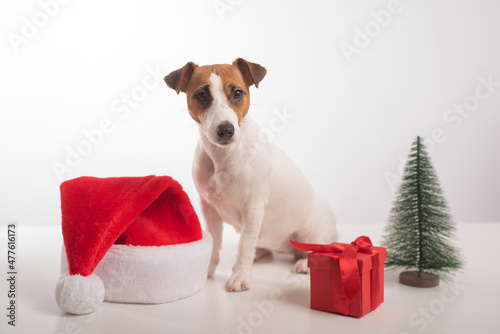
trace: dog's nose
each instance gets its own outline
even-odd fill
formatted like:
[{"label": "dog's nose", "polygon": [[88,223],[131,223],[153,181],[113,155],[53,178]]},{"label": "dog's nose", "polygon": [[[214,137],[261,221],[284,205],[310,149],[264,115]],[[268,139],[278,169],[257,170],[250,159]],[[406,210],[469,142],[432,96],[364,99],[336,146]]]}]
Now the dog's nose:
[{"label": "dog's nose", "polygon": [[234,127],[231,123],[227,122],[222,122],[224,123],[219,124],[216,129],[216,132],[220,140],[227,140],[231,138],[233,136],[234,132]]}]

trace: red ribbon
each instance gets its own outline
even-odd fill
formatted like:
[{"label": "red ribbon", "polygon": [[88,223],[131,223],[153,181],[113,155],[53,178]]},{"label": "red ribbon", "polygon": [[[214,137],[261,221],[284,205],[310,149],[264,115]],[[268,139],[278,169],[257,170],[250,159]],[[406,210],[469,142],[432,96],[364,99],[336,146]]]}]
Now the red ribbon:
[{"label": "red ribbon", "polygon": [[[332,243],[328,245],[298,243],[294,241],[289,240],[294,247],[301,251],[310,251],[318,253],[340,253],[338,257],[341,276],[341,281],[343,296],[340,298],[346,301],[342,308],[345,314],[349,314],[349,306],[352,301],[361,290],[361,283],[357,261],[357,253],[373,254],[372,259],[372,286],[378,287],[379,279],[379,274],[378,267],[380,262],[378,253],[373,251],[371,240],[366,236],[361,236],[350,244]],[[372,305],[378,305],[377,301],[381,298],[381,293],[377,287],[372,290]]]}]

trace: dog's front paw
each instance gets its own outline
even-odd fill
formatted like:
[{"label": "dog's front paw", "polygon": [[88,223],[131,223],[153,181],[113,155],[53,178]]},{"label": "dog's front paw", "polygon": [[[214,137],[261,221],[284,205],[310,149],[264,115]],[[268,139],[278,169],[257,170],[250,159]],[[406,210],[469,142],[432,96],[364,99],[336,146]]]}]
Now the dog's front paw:
[{"label": "dog's front paw", "polygon": [[219,263],[219,255],[217,254],[216,256],[212,255],[209,266],[207,276],[209,278],[213,277],[215,271],[217,266]]},{"label": "dog's front paw", "polygon": [[295,273],[303,273],[305,274],[309,272],[308,264],[308,260],[306,259],[301,259],[297,261],[292,271]]},{"label": "dog's front paw", "polygon": [[244,273],[240,272],[233,272],[231,276],[226,285],[226,291],[229,292],[236,292],[248,290],[250,287],[250,283],[251,279],[249,274]]}]

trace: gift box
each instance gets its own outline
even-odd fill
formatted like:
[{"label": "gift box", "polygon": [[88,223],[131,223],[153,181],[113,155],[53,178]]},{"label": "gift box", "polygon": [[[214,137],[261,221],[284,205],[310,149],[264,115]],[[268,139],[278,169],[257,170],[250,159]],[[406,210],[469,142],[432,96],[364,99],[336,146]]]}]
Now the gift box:
[{"label": "gift box", "polygon": [[311,291],[311,302],[310,307],[313,309],[360,317],[373,310],[384,301],[384,263],[386,259],[386,249],[382,247],[374,247],[368,237],[362,236],[350,244],[334,243],[328,245],[306,244],[290,241],[293,246],[301,251],[312,251],[308,255],[308,265],[310,269]]}]

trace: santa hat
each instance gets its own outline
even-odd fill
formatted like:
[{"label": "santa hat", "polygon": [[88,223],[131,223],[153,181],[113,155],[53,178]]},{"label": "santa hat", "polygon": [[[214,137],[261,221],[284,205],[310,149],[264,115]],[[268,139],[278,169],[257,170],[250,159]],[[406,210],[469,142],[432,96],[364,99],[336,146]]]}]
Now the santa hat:
[{"label": "santa hat", "polygon": [[128,303],[162,303],[172,301],[192,295],[201,289],[206,281],[208,266],[212,248],[212,241],[209,234],[201,230],[200,223],[188,197],[178,182],[167,176],[107,178],[83,177],[63,182],[60,187],[61,193],[62,227],[64,242],[61,275],[56,287],[56,300],[61,309],[71,314],[83,314],[93,312],[102,304],[103,300]]}]

